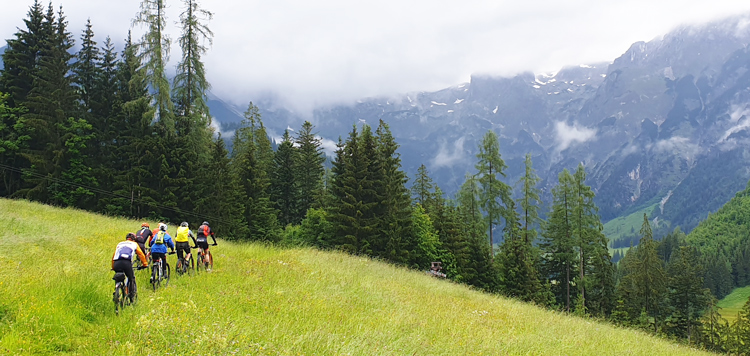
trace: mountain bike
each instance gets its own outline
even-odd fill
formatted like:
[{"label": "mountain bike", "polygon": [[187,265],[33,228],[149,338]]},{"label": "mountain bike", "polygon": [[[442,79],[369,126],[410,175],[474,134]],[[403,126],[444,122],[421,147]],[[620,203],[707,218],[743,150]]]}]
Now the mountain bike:
[{"label": "mountain bike", "polygon": [[[137,294],[137,290],[131,290],[132,286],[131,281],[128,280],[124,272],[116,272],[112,279],[115,281],[115,288],[113,294],[113,300],[115,307],[115,313],[118,315],[123,308],[128,305],[134,305],[137,301],[138,296]],[[138,270],[146,268],[146,266],[137,266]]]},{"label": "mountain bike", "polygon": [[[167,287],[170,279],[171,270],[170,265],[167,263],[166,258],[154,261],[151,265],[152,272],[150,281],[155,292],[161,285],[162,281],[164,281],[164,286]],[[169,252],[168,255],[175,254],[175,252]],[[164,270],[166,270],[166,274],[165,276]]]},{"label": "mountain bike", "polygon": [[183,258],[178,259],[176,267],[176,272],[180,275],[185,274],[192,275],[196,273],[195,268],[195,260],[194,260],[191,252],[187,252]]},{"label": "mountain bike", "polygon": [[[213,269],[213,260],[212,256],[211,251],[206,251],[199,246],[193,246],[192,248],[198,248],[197,266],[196,270],[198,273],[202,267],[206,272]],[[217,246],[216,242],[211,246]],[[206,252],[209,254],[206,257]]]}]

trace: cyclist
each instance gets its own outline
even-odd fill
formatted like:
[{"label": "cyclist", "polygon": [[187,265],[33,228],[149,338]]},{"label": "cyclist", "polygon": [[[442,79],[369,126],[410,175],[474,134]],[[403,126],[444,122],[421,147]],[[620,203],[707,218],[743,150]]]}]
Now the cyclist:
[{"label": "cyclist", "polygon": [[159,231],[153,236],[149,242],[149,246],[151,247],[151,253],[152,261],[156,262],[160,259],[162,259],[162,271],[166,276],[166,261],[167,247],[171,248],[171,252],[174,252],[175,247],[171,237],[167,232],[167,225],[162,223],[160,226]]},{"label": "cyclist", "polygon": [[[192,231],[190,231],[187,222],[182,222],[180,227],[178,227],[176,235],[174,239],[176,247],[178,259],[178,265],[179,261],[183,261],[183,259],[186,255],[190,253],[190,246],[188,238],[195,240],[195,238]],[[177,267],[180,268],[179,264]]]},{"label": "cyclist", "polygon": [[153,237],[153,233],[150,229],[149,223],[145,222],[141,224],[141,228],[135,235],[135,241],[140,247],[145,254],[146,250],[145,244],[149,242],[149,240]]},{"label": "cyclist", "polygon": [[209,235],[213,240],[213,245],[216,246],[215,234],[210,227],[208,222],[204,221],[198,229],[197,234],[197,240],[194,238],[193,240],[196,246],[201,247],[204,251],[205,257],[207,262],[211,265],[213,264],[212,257],[209,253],[209,246],[207,240]]},{"label": "cyclist", "polygon": [[111,268],[116,272],[123,272],[127,276],[128,284],[129,296],[133,296],[137,291],[136,281],[133,270],[133,258],[136,254],[144,267],[148,265],[145,255],[138,244],[134,241],[136,237],[132,232],[126,235],[126,240],[119,243],[117,246],[112,258],[112,264]]}]

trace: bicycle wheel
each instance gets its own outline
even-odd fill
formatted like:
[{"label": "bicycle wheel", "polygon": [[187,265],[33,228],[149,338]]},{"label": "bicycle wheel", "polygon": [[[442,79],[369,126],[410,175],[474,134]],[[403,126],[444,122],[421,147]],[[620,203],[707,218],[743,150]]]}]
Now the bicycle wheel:
[{"label": "bicycle wheel", "polygon": [[185,267],[184,259],[178,259],[176,266],[176,272],[178,277],[185,273],[184,267]]},{"label": "bicycle wheel", "polygon": [[167,263],[165,263],[166,270],[166,274],[167,275],[163,276],[164,282],[164,286],[167,287],[170,279],[170,265]]},{"label": "bicycle wheel", "polygon": [[186,263],[186,267],[189,275],[194,275],[196,271],[195,270],[195,262],[191,254],[187,262]]},{"label": "bicycle wheel", "polygon": [[157,289],[159,284],[159,267],[158,263],[152,264],[152,268],[151,283],[154,291],[158,290]]},{"label": "bicycle wheel", "polygon": [[124,303],[123,299],[125,298],[123,284],[122,282],[117,282],[113,294],[113,300],[115,307],[115,311],[116,315],[119,315],[119,311],[124,307]]},{"label": "bicycle wheel", "polygon": [[208,257],[207,261],[206,266],[207,271],[212,270],[213,270],[213,259],[212,255],[210,251],[208,251]]},{"label": "bicycle wheel", "polygon": [[204,260],[203,255],[199,253],[198,255],[196,269],[196,273],[200,272],[201,267],[202,268],[205,268],[204,264]]}]

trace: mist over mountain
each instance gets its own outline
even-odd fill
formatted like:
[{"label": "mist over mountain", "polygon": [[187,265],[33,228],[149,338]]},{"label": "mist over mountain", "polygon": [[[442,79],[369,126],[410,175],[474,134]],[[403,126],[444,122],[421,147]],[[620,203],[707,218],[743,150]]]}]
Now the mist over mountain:
[{"label": "mist over mountain", "polygon": [[[364,98],[353,104],[317,107],[310,119],[279,106],[272,100],[257,102],[262,111],[264,122],[276,136],[288,128],[298,129],[305,118],[312,120],[320,137],[333,141],[345,136],[355,124],[366,123],[376,126],[380,118],[389,124],[399,144],[404,168],[412,177],[421,163],[425,164],[440,187],[451,196],[474,168],[478,142],[487,130],[495,130],[501,138],[501,153],[508,166],[507,183],[515,184],[522,173],[523,156],[529,152],[547,193],[556,183],[558,174],[565,168],[572,169],[581,161],[587,167],[588,183],[597,191],[597,202],[604,221],[655,204],[659,207],[652,216],[660,222],[690,230],[710,212],[715,211],[738,191],[744,188],[750,177],[750,119],[750,61],[748,16],[740,16],[697,26],[682,27],[652,41],[635,43],[611,63],[597,63],[566,67],[552,74],[524,73],[511,77],[472,76],[471,81],[433,92],[418,92],[375,98]],[[214,101],[210,108],[222,126],[231,127],[239,116],[225,114],[227,104]]]}]

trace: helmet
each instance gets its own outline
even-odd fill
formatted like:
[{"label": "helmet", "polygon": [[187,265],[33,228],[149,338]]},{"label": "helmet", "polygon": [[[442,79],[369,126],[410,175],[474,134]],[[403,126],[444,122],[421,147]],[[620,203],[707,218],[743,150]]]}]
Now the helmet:
[{"label": "helmet", "polygon": [[181,225],[181,227],[188,227],[188,223],[186,222],[182,222]]},{"label": "helmet", "polygon": [[135,238],[135,234],[131,232],[128,232],[126,236],[126,240],[134,240]]},{"label": "helmet", "polygon": [[145,222],[141,224],[141,227],[145,227],[150,228],[150,227],[149,223]]},{"label": "helmet", "polygon": [[161,231],[165,231],[166,232],[167,230],[167,226],[168,228],[167,224],[161,224],[160,229]]},{"label": "helmet", "polygon": [[210,226],[208,222],[206,221],[205,221],[201,224],[208,226]]}]

